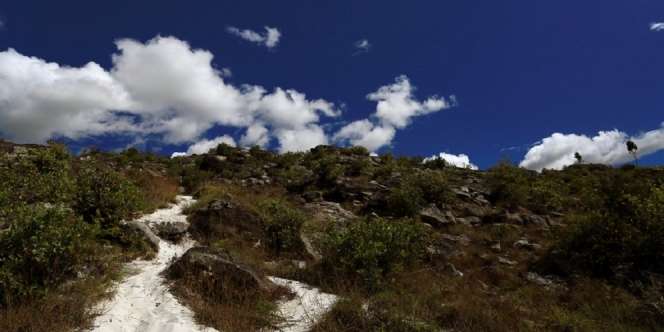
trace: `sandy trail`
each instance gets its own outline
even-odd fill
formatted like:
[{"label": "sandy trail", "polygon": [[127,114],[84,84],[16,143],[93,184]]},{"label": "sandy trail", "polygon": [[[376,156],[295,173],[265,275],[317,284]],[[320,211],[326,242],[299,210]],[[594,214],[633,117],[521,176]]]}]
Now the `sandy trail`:
[{"label": "sandy trail", "polygon": [[[164,284],[164,278],[159,274],[167,268],[172,260],[182,255],[195,244],[192,240],[187,239],[176,245],[164,241],[160,241],[157,257],[151,261],[139,260],[129,263],[126,267],[130,275],[117,285],[116,293],[113,299],[100,305],[100,310],[104,313],[95,319],[93,331],[98,332],[166,332],[192,331],[211,332],[216,330],[198,326],[193,319],[193,313],[186,307],[180,304]],[[152,214],[144,216],[138,220],[149,225],[168,222],[186,222],[186,216],[182,214],[182,209],[193,202],[193,198],[188,196],[177,196],[177,203],[165,209],[158,210]]]},{"label": "sandy trail", "polygon": [[[126,265],[129,276],[123,279],[117,286],[115,296],[111,300],[101,303],[98,308],[102,314],[96,318],[90,331],[97,332],[216,332],[213,328],[203,327],[195,323],[191,310],[181,304],[169,291],[161,274],[173,260],[181,256],[196,243],[188,238],[176,245],[165,241],[160,241],[157,257],[152,260],[137,260]],[[287,287],[296,295],[289,301],[278,302],[278,310],[287,323],[278,330],[284,332],[305,332],[337,301],[334,295],[322,293],[317,290],[299,282],[277,278],[269,278],[276,284]],[[177,196],[177,203],[148,215],[141,217],[138,221],[144,222],[150,226],[161,223],[174,222],[187,222],[186,216],[182,213],[182,209],[195,201],[191,196]]]},{"label": "sandy trail", "polygon": [[337,296],[321,292],[317,289],[305,284],[296,281],[273,277],[269,277],[270,280],[277,285],[289,288],[295,295],[292,300],[279,302],[278,311],[280,315],[286,321],[278,331],[285,332],[306,332],[337,302]]}]

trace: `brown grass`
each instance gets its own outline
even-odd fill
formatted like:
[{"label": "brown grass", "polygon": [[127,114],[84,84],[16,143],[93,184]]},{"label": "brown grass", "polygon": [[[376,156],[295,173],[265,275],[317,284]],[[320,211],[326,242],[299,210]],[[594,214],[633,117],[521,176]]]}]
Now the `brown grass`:
[{"label": "brown grass", "polygon": [[258,331],[265,328],[275,328],[281,319],[275,314],[276,306],[275,301],[280,298],[288,296],[289,292],[284,288],[278,287],[268,292],[259,292],[251,289],[227,288],[223,289],[223,293],[219,294],[221,290],[217,289],[213,290],[207,289],[205,280],[186,278],[175,281],[171,284],[171,290],[183,303],[193,311],[195,320],[201,325],[213,327],[220,331]]},{"label": "brown grass", "polygon": [[145,204],[144,212],[151,212],[159,208],[162,208],[175,201],[175,198],[178,193],[178,186],[177,181],[169,177],[160,175],[155,172],[146,170],[134,170],[129,172],[127,175],[141,190]]},{"label": "brown grass", "polygon": [[0,308],[0,331],[5,332],[61,332],[79,330],[91,327],[93,320],[100,313],[95,310],[96,303],[107,298],[112,294],[109,290],[111,283],[119,277],[120,259],[108,262],[108,271],[102,274],[70,282],[51,292],[41,299],[29,300],[19,305],[4,308]]}]

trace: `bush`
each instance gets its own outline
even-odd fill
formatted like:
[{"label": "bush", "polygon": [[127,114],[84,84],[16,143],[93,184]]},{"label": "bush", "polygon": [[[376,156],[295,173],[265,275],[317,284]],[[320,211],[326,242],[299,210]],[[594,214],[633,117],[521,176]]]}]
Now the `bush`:
[{"label": "bush", "polygon": [[407,266],[417,262],[424,256],[426,241],[426,233],[421,225],[410,220],[389,221],[382,219],[361,219],[351,224],[346,230],[330,230],[325,246],[324,264],[329,269],[339,270],[351,278],[358,278],[361,285],[371,291],[381,288],[384,283],[384,279],[389,273],[398,271]]},{"label": "bush", "polygon": [[265,236],[267,241],[267,245],[278,254],[284,251],[291,251],[301,249],[303,245],[300,239],[300,231],[305,218],[303,213],[296,209],[286,202],[275,199],[270,199],[259,203],[258,208],[263,221]]},{"label": "bush", "polygon": [[69,209],[61,207],[51,207],[43,206],[26,206],[15,209],[11,226],[7,232],[0,235],[0,300],[0,304],[11,304],[26,300],[41,295],[64,280],[75,276],[77,271],[85,261],[90,260],[96,232],[94,227],[83,222]]},{"label": "bush", "polygon": [[0,168],[0,181],[3,185],[0,191],[7,190],[6,194],[9,200],[4,202],[5,205],[20,202],[28,204],[38,202],[60,203],[71,200],[74,188],[71,175],[70,156],[63,146],[53,145],[43,149],[30,149],[27,154],[18,156],[13,161],[3,157],[2,162],[6,164],[6,168]]},{"label": "bush", "polygon": [[93,164],[83,164],[79,170],[76,184],[77,190],[77,194],[74,203],[74,209],[86,222],[91,223],[99,222],[103,230],[117,231],[118,223],[122,220],[129,217],[134,213],[141,210],[143,206],[143,201],[139,189],[130,181],[120,174],[112,170],[102,166]]},{"label": "bush", "polygon": [[491,191],[491,200],[498,204],[513,208],[526,205],[529,197],[529,187],[534,173],[505,162],[503,162],[492,168],[488,171],[487,178],[487,183]]},{"label": "bush", "polygon": [[386,210],[392,215],[398,217],[407,217],[416,215],[423,206],[433,203],[433,204],[442,205],[448,202],[452,199],[451,192],[448,187],[447,179],[441,171],[425,171],[423,172],[418,172],[404,176],[399,186],[391,191],[387,199],[387,205]]},{"label": "bush", "polygon": [[664,186],[657,187],[640,194],[627,191],[619,185],[613,188],[602,209],[573,215],[569,220],[570,226],[547,256],[540,263],[540,267],[549,272],[568,274],[579,272],[595,277],[610,279],[635,280],[643,280],[649,272],[664,274]]}]

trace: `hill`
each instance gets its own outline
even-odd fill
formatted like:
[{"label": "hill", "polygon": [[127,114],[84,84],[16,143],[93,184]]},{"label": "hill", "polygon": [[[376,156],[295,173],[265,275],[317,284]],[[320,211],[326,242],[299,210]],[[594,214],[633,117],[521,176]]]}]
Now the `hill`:
[{"label": "hill", "polygon": [[[258,148],[242,149],[221,145],[207,154],[169,159],[131,149],[120,153],[89,152],[75,158],[57,143],[44,147],[15,145],[3,141],[0,148],[0,227],[0,330],[65,331],[91,324],[94,304],[107,294],[109,283],[118,279],[123,261],[154,255],[154,248],[141,231],[125,222],[174,201],[177,192],[192,194],[198,201],[185,209],[190,224],[185,232],[202,246],[174,263],[167,274],[172,293],[193,311],[198,322],[222,330],[257,330],[277,325],[274,302],[288,295],[262,283],[266,275],[302,281],[342,298],[311,330],[315,331],[651,331],[664,327],[663,277],[664,264],[664,168],[622,167],[578,164],[559,171],[532,172],[504,163],[485,171],[454,168],[439,160],[424,162],[422,158],[369,155],[366,149],[319,146],[306,153],[275,154]],[[215,257],[215,262],[228,261],[238,268],[212,268],[210,264],[194,265],[191,257]],[[156,230],[165,239],[178,231]],[[44,318],[37,323],[32,318],[37,311]]]}]

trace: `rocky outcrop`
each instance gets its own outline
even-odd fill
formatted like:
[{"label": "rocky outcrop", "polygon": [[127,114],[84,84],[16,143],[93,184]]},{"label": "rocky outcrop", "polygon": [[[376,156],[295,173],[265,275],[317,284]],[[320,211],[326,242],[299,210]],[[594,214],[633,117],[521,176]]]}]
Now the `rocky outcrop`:
[{"label": "rocky outcrop", "polygon": [[434,205],[425,208],[420,211],[419,215],[422,221],[434,227],[443,227],[455,223],[456,221],[452,213],[448,211],[444,213]]},{"label": "rocky outcrop", "polygon": [[177,281],[186,281],[188,285],[192,285],[198,288],[205,287],[194,291],[213,292],[209,294],[201,294],[206,296],[224,295],[240,290],[246,295],[272,291],[276,286],[257,271],[235,260],[227,251],[206,247],[197,247],[188,250],[185,254],[171,265],[166,272],[169,279]]},{"label": "rocky outcrop", "polygon": [[234,202],[229,198],[211,201],[207,206],[196,210],[190,217],[190,224],[189,231],[194,238],[205,243],[207,238],[220,238],[231,235],[243,235],[257,241],[260,239],[263,231],[262,224],[258,215],[254,212]]},{"label": "rocky outcrop", "polygon": [[161,223],[154,226],[156,231],[157,235],[163,239],[168,240],[174,242],[178,242],[186,235],[189,225],[183,222],[170,222],[166,223]]}]

